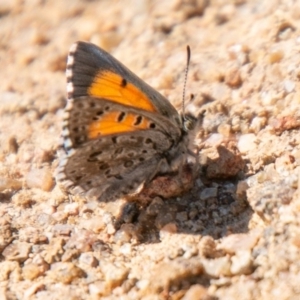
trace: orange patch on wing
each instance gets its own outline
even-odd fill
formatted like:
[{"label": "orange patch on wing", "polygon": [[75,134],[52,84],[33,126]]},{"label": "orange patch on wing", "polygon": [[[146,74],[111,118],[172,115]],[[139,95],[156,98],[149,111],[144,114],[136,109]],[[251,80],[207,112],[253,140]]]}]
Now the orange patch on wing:
[{"label": "orange patch on wing", "polygon": [[118,118],[121,112],[111,112],[105,115],[98,120],[93,122],[89,125],[88,131],[88,135],[89,139],[94,139],[104,135],[116,134],[135,131],[137,130],[148,129],[151,123],[148,119],[144,118],[138,125],[134,125],[136,121],[136,114],[131,113],[127,113],[122,121],[118,122]]},{"label": "orange patch on wing", "polygon": [[156,110],[149,98],[136,87],[132,84],[128,82],[124,81],[122,77],[115,73],[108,71],[98,73],[95,77],[91,85],[88,90],[88,94],[91,96],[104,98],[108,100],[116,102],[120,104],[130,106],[152,112],[155,112]]}]

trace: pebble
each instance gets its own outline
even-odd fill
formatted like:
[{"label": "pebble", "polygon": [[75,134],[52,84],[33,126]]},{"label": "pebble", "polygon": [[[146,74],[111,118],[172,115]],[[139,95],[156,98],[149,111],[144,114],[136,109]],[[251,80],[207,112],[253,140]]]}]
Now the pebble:
[{"label": "pebble", "polygon": [[31,250],[32,245],[31,243],[21,242],[16,241],[15,243],[10,244],[2,251],[2,255],[8,260],[14,261],[23,262],[29,257],[29,254]]},{"label": "pebble", "polygon": [[217,197],[218,191],[218,189],[214,187],[210,188],[205,188],[200,194],[200,199],[203,200],[208,200],[208,199]]},{"label": "pebble", "polygon": [[18,180],[14,179],[12,179],[4,177],[0,177],[0,192],[6,190],[6,189],[19,190],[22,186],[22,182]]},{"label": "pebble", "polygon": [[100,216],[94,216],[89,219],[81,219],[79,222],[79,227],[97,233],[101,232],[106,226],[106,225],[104,222],[102,217]]},{"label": "pebble", "polygon": [[243,275],[251,274],[251,273],[253,270],[253,259],[251,253],[251,251],[243,250],[241,250],[236,252],[236,256],[235,254],[231,259],[232,265],[231,263],[231,268],[230,270],[233,275],[240,275],[245,274]]},{"label": "pebble", "polygon": [[51,268],[48,272],[48,276],[53,280],[58,281],[62,283],[67,284],[71,283],[73,280],[77,280],[85,275],[82,269],[76,266],[74,263],[70,262],[57,262],[51,264]]},{"label": "pebble", "polygon": [[92,267],[94,268],[98,266],[98,261],[94,256],[93,252],[85,252],[87,253],[82,253],[79,257],[79,263],[84,264],[90,267]]},{"label": "pebble", "polygon": [[28,187],[33,188],[39,188],[45,191],[51,191],[54,186],[54,181],[51,172],[47,169],[32,169],[26,176],[26,183]]},{"label": "pebble", "polygon": [[199,284],[195,284],[197,285],[192,285],[185,294],[182,299],[183,300],[196,300],[205,299],[209,299],[209,297],[207,289],[203,286]]},{"label": "pebble", "polygon": [[242,154],[245,154],[251,151],[254,151],[257,147],[257,139],[255,135],[256,134],[248,133],[250,134],[245,134],[240,136],[238,142],[237,146],[239,150]]},{"label": "pebble", "polygon": [[207,275],[214,277],[227,276],[231,276],[231,261],[229,257],[225,256],[226,257],[221,257],[213,259],[205,259],[201,260],[203,265],[204,270]]},{"label": "pebble", "polygon": [[221,243],[219,244],[218,245],[217,249],[221,249],[225,251],[226,253],[230,254],[234,254],[240,251],[249,251],[253,249],[257,242],[259,237],[259,233],[258,231],[246,234],[232,234],[222,239]]}]

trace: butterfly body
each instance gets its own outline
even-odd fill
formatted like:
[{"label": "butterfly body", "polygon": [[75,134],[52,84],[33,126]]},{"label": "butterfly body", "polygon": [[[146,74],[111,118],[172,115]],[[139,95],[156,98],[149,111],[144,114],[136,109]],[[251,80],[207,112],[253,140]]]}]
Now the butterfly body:
[{"label": "butterfly body", "polygon": [[189,136],[183,128],[182,119],[169,101],[139,78],[108,53],[94,45],[82,42],[78,42],[70,48],[67,66],[67,83],[68,101],[65,111],[62,135],[62,142],[63,154],[61,155],[57,178],[66,188],[77,194],[81,194],[89,198],[94,198],[100,201],[108,201],[134,193],[138,192],[157,175],[174,172],[181,168],[186,162],[189,151]]}]

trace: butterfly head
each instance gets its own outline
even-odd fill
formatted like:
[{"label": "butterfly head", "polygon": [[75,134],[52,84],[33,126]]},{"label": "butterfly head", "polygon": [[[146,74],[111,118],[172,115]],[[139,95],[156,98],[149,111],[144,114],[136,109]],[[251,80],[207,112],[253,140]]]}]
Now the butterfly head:
[{"label": "butterfly head", "polygon": [[181,115],[183,127],[183,131],[186,132],[187,132],[194,129],[196,125],[197,121],[197,118],[193,116],[190,114],[184,114],[186,115]]}]

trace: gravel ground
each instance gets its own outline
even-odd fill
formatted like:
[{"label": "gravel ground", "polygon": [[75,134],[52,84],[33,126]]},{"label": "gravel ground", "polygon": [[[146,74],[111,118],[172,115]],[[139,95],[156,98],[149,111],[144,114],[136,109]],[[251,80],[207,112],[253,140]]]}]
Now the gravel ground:
[{"label": "gravel ground", "polygon": [[[298,132],[300,125],[300,2],[289,0],[210,0],[115,1],[5,0],[0,2],[0,58],[1,64],[0,103],[0,299],[204,299],[300,299],[300,177],[300,136]],[[60,189],[54,178],[58,162],[57,151],[65,102],[65,74],[66,58],[70,45],[77,40],[90,41],[107,50],[165,96],[180,110],[186,58],[186,45],[191,45],[192,55],[186,91],[195,96],[186,108],[196,114],[204,112],[202,126],[195,138],[201,169],[189,191],[178,197],[153,197],[144,202],[121,200],[107,203],[100,203],[72,196]],[[177,180],[171,177],[156,180],[168,180],[176,185]]]}]

